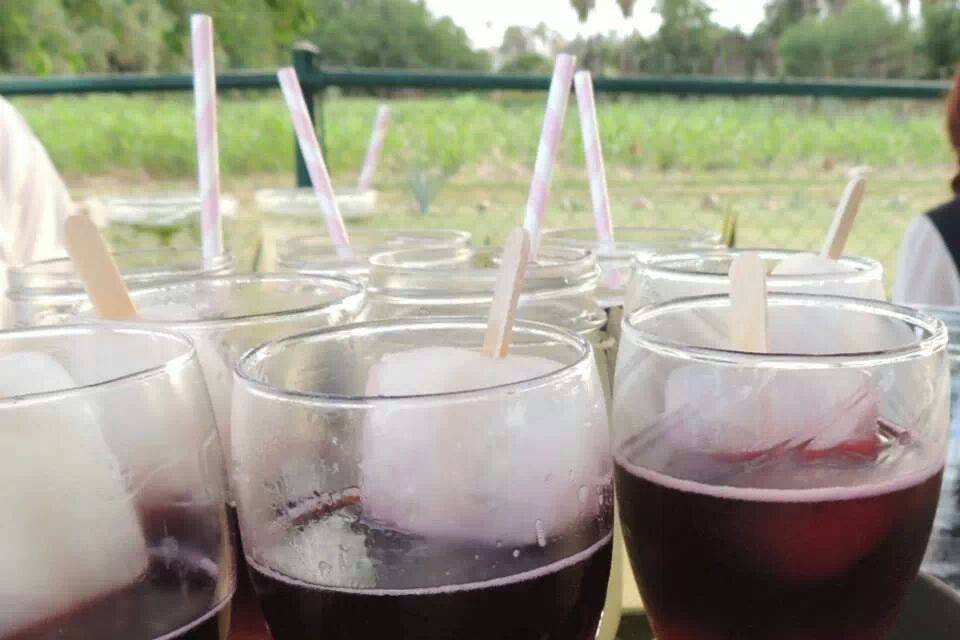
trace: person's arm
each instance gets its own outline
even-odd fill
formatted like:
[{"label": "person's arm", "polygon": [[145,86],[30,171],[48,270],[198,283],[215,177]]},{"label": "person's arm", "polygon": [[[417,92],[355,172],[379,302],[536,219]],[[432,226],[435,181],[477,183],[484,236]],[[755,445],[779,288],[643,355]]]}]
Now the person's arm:
[{"label": "person's arm", "polygon": [[943,239],[930,219],[925,215],[917,218],[909,226],[901,244],[893,293],[893,302],[901,304],[960,305],[960,276],[950,252],[946,246]]},{"label": "person's arm", "polygon": [[7,264],[21,264],[34,260],[62,255],[62,224],[72,210],[72,203],[67,189],[40,141],[35,136],[25,121],[11,104],[0,98],[0,206],[0,236],[3,240],[0,249],[0,259]]}]

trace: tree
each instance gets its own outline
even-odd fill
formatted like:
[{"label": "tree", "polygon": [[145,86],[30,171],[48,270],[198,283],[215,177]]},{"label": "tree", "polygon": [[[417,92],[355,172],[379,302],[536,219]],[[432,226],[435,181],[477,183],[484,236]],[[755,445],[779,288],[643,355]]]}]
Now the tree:
[{"label": "tree", "polygon": [[534,52],[529,52],[518,55],[502,65],[499,71],[508,74],[547,74],[551,73],[553,64],[547,57]]},{"label": "tree", "polygon": [[785,70],[789,75],[804,76],[822,75],[844,77],[901,77],[910,74],[914,44],[908,24],[895,18],[880,0],[851,0],[839,13],[821,18],[809,17],[788,28],[781,37],[779,47]]},{"label": "tree", "polygon": [[489,66],[487,55],[472,49],[465,31],[448,18],[434,18],[422,0],[319,0],[314,3],[317,17],[322,17],[308,36],[320,49],[322,62],[329,64],[370,67],[437,67],[459,69],[483,69]]},{"label": "tree", "polygon": [[654,39],[655,56],[659,58],[660,67],[667,73],[708,73],[712,67],[717,39],[721,31],[710,19],[712,9],[702,0],[657,0],[654,11],[660,15],[662,22]]},{"label": "tree", "polygon": [[954,67],[960,59],[960,0],[947,0],[934,3],[924,3],[922,8],[923,26],[922,48],[927,61],[929,75],[933,77],[946,77],[952,74]]},{"label": "tree", "polygon": [[782,36],[779,42],[779,50],[783,63],[785,72],[788,76],[801,77],[816,77],[828,75],[828,59],[829,55],[821,31],[821,26],[818,20],[812,17],[807,17],[787,29]]},{"label": "tree", "polygon": [[[588,18],[589,14],[596,6],[596,0],[570,0],[571,5],[577,12],[580,21],[584,21]],[[617,0],[617,3],[625,17],[631,17],[636,0]]]},{"label": "tree", "polygon": [[33,74],[68,73],[84,69],[80,41],[71,27],[69,16],[58,0],[7,0],[0,3],[0,68]]},{"label": "tree", "polygon": [[761,71],[769,75],[779,75],[785,71],[779,54],[780,40],[787,29],[805,19],[818,16],[820,12],[819,0],[768,0],[764,7],[764,18],[750,37],[750,57],[747,65],[751,74]]}]

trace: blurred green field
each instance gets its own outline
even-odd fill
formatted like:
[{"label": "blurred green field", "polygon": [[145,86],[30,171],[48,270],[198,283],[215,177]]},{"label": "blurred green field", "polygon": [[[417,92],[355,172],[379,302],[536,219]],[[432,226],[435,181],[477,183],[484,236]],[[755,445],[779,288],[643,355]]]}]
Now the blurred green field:
[{"label": "blurred green field", "polygon": [[[796,98],[705,99],[660,97],[602,99],[599,108],[607,162],[613,170],[655,171],[782,170],[817,167],[827,160],[843,163],[867,163],[879,168],[939,165],[950,160],[943,132],[940,104],[924,102],[811,100]],[[192,104],[188,95],[158,96],[66,96],[15,100],[64,173],[86,175],[119,169],[147,171],[152,176],[192,176],[194,168]],[[529,166],[539,133],[543,104],[540,94],[480,96],[469,94],[459,96],[394,100],[394,121],[385,151],[385,170],[395,178],[402,178],[417,167],[452,173],[522,172]],[[221,158],[223,173],[234,175],[286,171],[291,167],[291,132],[287,114],[278,92],[225,96],[220,103]],[[335,175],[358,170],[378,101],[372,98],[340,98],[326,99],[324,108],[330,168]],[[581,165],[579,133],[575,117],[570,120],[561,158],[564,164]]]},{"label": "blurred green field", "polygon": [[[850,251],[880,258],[892,274],[900,238],[909,220],[947,197],[954,165],[943,130],[941,107],[938,103],[785,99],[686,99],[659,97],[602,100],[600,113],[614,213],[617,224],[719,227],[725,212],[738,214],[738,244],[745,246],[817,247],[852,165],[872,166],[865,212],[851,237]],[[394,118],[378,180],[381,214],[365,225],[401,227],[455,227],[472,231],[478,244],[497,243],[521,218],[542,115],[542,96],[504,94],[486,97],[468,96],[394,100]],[[94,96],[21,99],[17,103],[79,195],[192,189],[195,163],[191,103],[187,96]],[[224,189],[239,197],[243,215],[229,226],[233,246],[244,256],[251,256],[262,217],[256,214],[252,196],[257,188],[292,185],[292,135],[279,94],[229,95],[221,101],[220,122]],[[329,162],[336,183],[351,185],[359,171],[377,99],[334,97],[324,106]],[[576,114],[571,111],[551,199],[549,226],[590,225],[591,221]],[[118,226],[112,236],[121,246],[194,242],[195,231],[152,235]],[[309,230],[311,225],[298,224],[295,230]]]}]

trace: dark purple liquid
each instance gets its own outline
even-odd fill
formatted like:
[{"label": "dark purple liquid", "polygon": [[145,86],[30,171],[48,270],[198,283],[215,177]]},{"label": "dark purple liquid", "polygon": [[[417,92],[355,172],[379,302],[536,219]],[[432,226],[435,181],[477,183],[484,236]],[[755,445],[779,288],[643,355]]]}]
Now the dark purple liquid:
[{"label": "dark purple liquid", "polygon": [[864,497],[813,502],[750,501],[675,489],[636,475],[617,464],[616,481],[626,545],[658,640],[877,640],[886,637],[894,621],[900,601],[917,572],[928,539],[943,472],[912,486]]},{"label": "dark purple liquid", "polygon": [[232,612],[231,629],[231,640],[259,640],[268,636],[268,630],[251,582],[249,569],[243,552],[236,507],[228,505],[227,510],[230,524],[236,547],[237,573],[237,586],[231,605]]},{"label": "dark purple liquid", "polygon": [[150,640],[188,626],[174,638],[178,640],[218,640],[225,637],[230,623],[229,606],[222,607],[220,611],[210,611],[223,598],[224,586],[219,587],[215,559],[219,557],[225,543],[225,516],[222,509],[185,507],[143,512],[141,516],[147,540],[176,540],[176,547],[151,549],[148,569],[139,581],[89,602],[79,604],[71,611],[5,636],[0,636],[0,640]]},{"label": "dark purple liquid", "polygon": [[[611,559],[611,545],[609,541],[583,560],[525,580],[454,591],[432,590],[426,593],[389,592],[385,595],[301,586],[252,569],[251,575],[275,640],[380,640],[387,638],[418,640],[586,640],[594,638],[603,606]],[[471,553],[461,558],[461,564],[468,565],[476,557]]]}]

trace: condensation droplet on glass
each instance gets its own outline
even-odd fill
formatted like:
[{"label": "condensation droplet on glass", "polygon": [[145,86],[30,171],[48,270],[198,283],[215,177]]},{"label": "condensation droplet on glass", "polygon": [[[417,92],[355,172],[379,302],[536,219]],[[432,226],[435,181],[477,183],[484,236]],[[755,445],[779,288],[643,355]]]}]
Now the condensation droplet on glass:
[{"label": "condensation droplet on glass", "polygon": [[337,446],[339,445],[339,441],[337,436],[333,436],[331,440],[332,445]]},{"label": "condensation droplet on glass", "polygon": [[479,554],[475,554],[474,559],[479,561],[480,560],[480,556]]},{"label": "condensation droplet on glass", "polygon": [[514,549],[512,553],[513,557],[515,558],[519,558],[520,554],[520,553],[519,549]]},{"label": "condensation droplet on glass", "polygon": [[502,548],[503,545],[502,541],[498,539],[497,541],[496,539],[496,548]]},{"label": "condensation droplet on glass", "polygon": [[539,546],[542,548],[546,546],[546,538],[542,520],[537,519],[535,524],[537,541]]},{"label": "condensation droplet on glass", "polygon": [[579,500],[582,504],[587,502],[589,492],[587,486],[582,486],[579,488],[578,495]]}]

